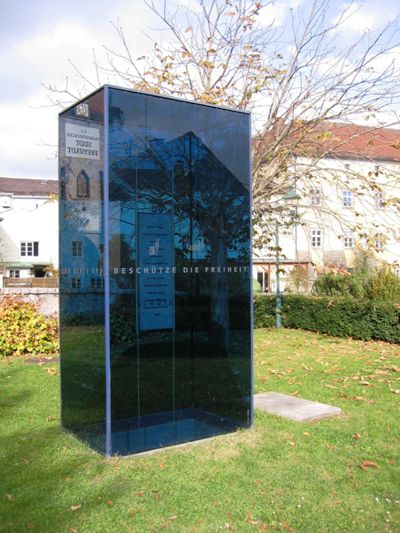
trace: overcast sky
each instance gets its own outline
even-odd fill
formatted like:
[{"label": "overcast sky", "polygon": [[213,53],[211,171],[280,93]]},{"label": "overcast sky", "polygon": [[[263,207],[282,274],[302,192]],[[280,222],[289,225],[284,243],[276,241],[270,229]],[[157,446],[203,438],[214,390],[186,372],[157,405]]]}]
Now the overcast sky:
[{"label": "overcast sky", "polygon": [[[41,84],[50,84],[62,87],[67,76],[74,82],[74,75],[69,60],[93,79],[92,50],[101,58],[103,45],[113,48],[117,46],[117,38],[110,22],[118,19],[126,31],[136,56],[145,53],[149,43],[144,33],[160,26],[146,6],[139,0],[0,0],[0,18],[1,22],[0,39],[0,81],[0,176],[57,179],[56,147],[57,143],[57,115],[60,109],[45,107],[48,103],[48,93]],[[400,2],[396,0],[368,0],[357,3],[359,10],[342,28],[347,38],[366,29],[377,29],[400,14]],[[265,16],[274,20],[277,25],[284,24],[290,8],[312,0],[278,0]],[[332,18],[335,10],[348,3],[342,0],[333,0]],[[190,5],[193,0],[176,0],[180,4]],[[168,0],[169,5],[175,0]]]}]

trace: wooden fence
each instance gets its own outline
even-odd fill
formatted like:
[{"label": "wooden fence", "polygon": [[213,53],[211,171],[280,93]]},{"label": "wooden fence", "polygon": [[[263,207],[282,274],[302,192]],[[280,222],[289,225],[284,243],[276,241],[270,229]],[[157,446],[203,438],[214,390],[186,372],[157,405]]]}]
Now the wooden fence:
[{"label": "wooden fence", "polygon": [[51,277],[13,278],[8,278],[4,277],[3,280],[3,285],[6,289],[7,287],[22,288],[58,288],[58,277]]}]

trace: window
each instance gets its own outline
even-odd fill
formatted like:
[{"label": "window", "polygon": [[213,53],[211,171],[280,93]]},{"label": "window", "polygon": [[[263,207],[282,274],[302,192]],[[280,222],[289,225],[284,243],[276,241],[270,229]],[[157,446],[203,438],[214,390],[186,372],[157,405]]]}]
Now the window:
[{"label": "window", "polygon": [[96,289],[102,289],[104,286],[104,280],[101,278],[91,278],[91,288]]},{"label": "window", "polygon": [[348,190],[343,190],[342,193],[342,206],[345,207],[352,207],[353,203],[353,195],[352,191]]},{"label": "window", "polygon": [[39,256],[39,242],[37,241],[22,241],[20,245],[20,250],[21,256],[32,256],[36,257]]},{"label": "window", "polygon": [[83,257],[83,242],[81,241],[72,241],[72,256],[75,257]]},{"label": "window", "polygon": [[379,209],[383,208],[385,204],[384,201],[384,194],[381,192],[376,192],[374,196],[375,206],[375,207]]},{"label": "window", "polygon": [[263,292],[267,292],[269,291],[268,274],[267,272],[257,272],[257,280],[261,287],[261,291]]},{"label": "window", "polygon": [[310,191],[310,197],[311,205],[314,206],[320,206],[321,204],[322,198],[322,194],[321,189],[317,188],[312,188]]},{"label": "window", "polygon": [[322,243],[322,230],[320,229],[312,229],[311,232],[311,245],[314,247],[321,247]]},{"label": "window", "polygon": [[78,175],[77,178],[77,196],[80,197],[90,197],[90,187],[89,178],[87,174],[84,170],[81,170]]},{"label": "window", "polygon": [[20,270],[12,269],[10,269],[9,272],[9,277],[12,278],[20,278]]},{"label": "window", "polygon": [[344,231],[344,248],[349,249],[353,248],[354,246],[354,237],[353,232],[351,229],[347,229],[345,230]]},{"label": "window", "polygon": [[77,289],[81,288],[81,278],[71,278],[71,286],[73,289]]}]

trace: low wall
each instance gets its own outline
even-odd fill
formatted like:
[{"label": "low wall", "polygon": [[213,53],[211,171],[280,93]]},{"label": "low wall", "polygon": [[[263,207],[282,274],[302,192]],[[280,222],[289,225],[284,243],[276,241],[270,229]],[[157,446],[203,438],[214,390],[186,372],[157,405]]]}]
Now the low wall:
[{"label": "low wall", "polygon": [[59,288],[30,288],[24,287],[18,288],[14,287],[2,288],[0,294],[0,301],[7,295],[20,296],[23,300],[37,304],[40,312],[45,315],[48,316],[58,317],[59,307]]}]

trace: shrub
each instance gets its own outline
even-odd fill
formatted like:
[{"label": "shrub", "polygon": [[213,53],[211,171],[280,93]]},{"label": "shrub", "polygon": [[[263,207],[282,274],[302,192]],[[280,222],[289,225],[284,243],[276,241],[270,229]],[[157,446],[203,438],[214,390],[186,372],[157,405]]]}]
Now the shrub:
[{"label": "shrub", "polygon": [[320,275],[314,283],[313,288],[316,295],[323,296],[335,296],[361,298],[365,297],[365,292],[364,281],[362,276],[354,274],[338,274],[330,272],[325,274]]},{"label": "shrub", "polygon": [[302,291],[306,291],[308,288],[308,274],[306,270],[299,265],[295,265],[288,274],[286,278],[286,290],[297,293]]},{"label": "shrub", "polygon": [[387,265],[384,265],[377,269],[368,282],[367,293],[369,298],[375,300],[398,303],[400,302],[400,280],[395,273],[391,271]]},{"label": "shrub", "polygon": [[4,356],[34,354],[45,354],[57,352],[58,348],[57,323],[56,319],[50,319],[45,317],[39,313],[35,304],[26,302],[18,298],[7,296],[0,303],[0,355]]},{"label": "shrub", "polygon": [[[331,335],[345,337],[352,337],[365,340],[375,339],[398,343],[400,343],[400,326],[399,322],[400,310],[390,303],[365,301],[361,302],[348,298],[310,297],[302,295],[282,295],[282,324],[287,327],[316,331]],[[255,327],[268,327],[273,325],[275,312],[275,298],[270,296],[263,296],[255,298],[255,308],[254,313]]]}]

